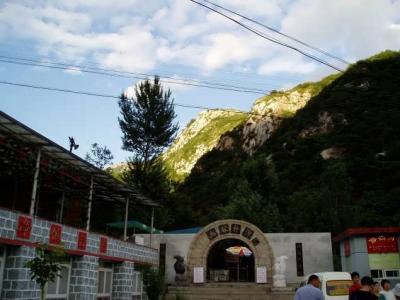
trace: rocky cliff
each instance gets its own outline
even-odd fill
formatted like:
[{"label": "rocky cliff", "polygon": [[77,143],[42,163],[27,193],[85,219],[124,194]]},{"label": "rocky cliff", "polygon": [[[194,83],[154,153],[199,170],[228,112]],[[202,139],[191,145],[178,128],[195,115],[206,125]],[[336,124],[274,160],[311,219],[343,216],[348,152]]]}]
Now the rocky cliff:
[{"label": "rocky cliff", "polygon": [[211,150],[215,148],[222,150],[232,147],[235,142],[233,137],[230,134],[233,129],[239,130],[239,138],[242,149],[248,154],[253,154],[256,149],[265,142],[278,127],[282,120],[293,115],[298,110],[304,107],[311,97],[317,94],[321,89],[332,81],[336,76],[330,76],[318,82],[301,84],[287,91],[277,91],[256,100],[252,108],[250,113],[233,110],[210,110],[201,112],[196,119],[192,120],[182,131],[178,136],[172,145],[163,156],[163,159],[170,178],[175,181],[181,181],[189,175],[192,169],[200,157]]},{"label": "rocky cliff", "polygon": [[249,116],[244,112],[233,110],[208,110],[200,113],[197,118],[191,121],[182,131],[175,140],[171,147],[162,155],[163,159],[170,178],[175,181],[179,181],[185,178],[189,173],[199,158],[215,147],[223,134],[231,130],[246,120]]}]

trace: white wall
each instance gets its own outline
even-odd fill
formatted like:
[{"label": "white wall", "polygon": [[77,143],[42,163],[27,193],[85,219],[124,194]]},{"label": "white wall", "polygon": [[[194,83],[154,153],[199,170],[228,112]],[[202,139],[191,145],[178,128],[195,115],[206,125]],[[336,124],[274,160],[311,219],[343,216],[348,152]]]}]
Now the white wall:
[{"label": "white wall", "polygon": [[[316,272],[333,271],[333,262],[331,238],[330,233],[267,233],[265,235],[273,250],[274,257],[282,256],[284,255],[288,257],[286,274],[288,283],[297,283],[301,281],[302,277],[297,277],[296,265],[295,248],[295,243],[302,243],[303,249],[303,253],[304,271],[305,275]],[[185,262],[187,262],[187,253],[195,234],[153,234],[152,247],[159,249],[160,243],[166,243],[166,277],[168,283],[174,283],[175,272],[173,265],[175,262],[174,256],[179,255],[185,258]],[[149,235],[143,235],[147,246],[149,242]]]}]

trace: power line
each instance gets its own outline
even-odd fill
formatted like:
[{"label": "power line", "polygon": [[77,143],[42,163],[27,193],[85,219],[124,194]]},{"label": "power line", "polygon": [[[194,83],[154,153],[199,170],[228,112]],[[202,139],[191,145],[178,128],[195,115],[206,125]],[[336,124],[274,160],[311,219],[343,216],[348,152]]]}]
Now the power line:
[{"label": "power line", "polygon": [[343,70],[315,56],[295,47],[291,45],[285,43],[274,38],[270,37],[265,34],[261,33],[258,31],[227,15],[211,7],[194,0],[188,0],[190,1],[208,9],[228,19],[249,31],[263,38],[272,42],[288,48],[293,50],[307,57],[327,66],[340,72],[343,72]]},{"label": "power line", "polygon": [[[261,78],[253,73],[243,71],[235,70],[225,70],[218,70],[218,75],[226,74],[228,76],[232,75],[240,77],[237,79],[230,79],[225,76],[222,79],[212,74],[207,74],[208,80],[216,81],[224,83],[229,82],[227,83],[239,84],[243,83],[243,78],[248,82],[252,82],[253,84],[253,79],[260,80]],[[190,67],[182,65],[174,65],[172,70],[167,67],[158,67],[152,72],[161,76],[161,77],[170,76],[174,78],[177,74],[182,77],[191,78],[201,75],[197,72],[195,73],[185,71]],[[12,50],[13,55],[17,55],[22,56],[31,55],[34,49],[25,45],[18,45],[17,50],[14,43],[6,42],[3,41],[1,45],[4,46],[10,46]],[[268,82],[272,81],[282,83],[282,80],[286,80],[287,76],[283,77],[279,75],[268,75]],[[100,63],[85,59],[85,64],[89,67],[97,67],[102,65]],[[35,56],[36,60],[43,62],[45,60],[49,58],[45,57],[39,57]],[[254,82],[255,84],[263,86],[266,83],[262,82]],[[120,68],[119,70],[115,70],[115,72],[123,72]],[[18,51],[22,49],[28,50],[24,52]],[[291,78],[296,75],[291,74]],[[184,70],[183,72],[176,70]],[[5,47],[2,48],[6,49]]]},{"label": "power line", "polygon": [[[6,58],[4,59],[0,59],[0,62],[22,65],[43,67],[48,68],[66,70],[71,70],[86,73],[108,76],[143,80],[150,76],[156,76],[152,74],[138,73],[108,69],[97,68],[80,65],[76,65],[47,61],[41,62],[37,60],[0,55],[0,58]],[[160,77],[164,83],[192,86],[205,88],[231,91],[249,93],[264,95],[271,91],[232,85],[200,81],[192,79],[180,79],[166,76]],[[131,74],[133,75],[123,75],[125,74]],[[170,79],[163,79],[163,77]]]},{"label": "power line", "polygon": [[234,11],[217,4],[213,2],[207,0],[203,0],[203,1],[208,3],[223,10],[231,13],[244,19],[254,23],[265,28],[278,34],[294,41],[300,44],[318,52],[336,60],[348,65],[352,64],[351,63],[339,57],[319,48],[309,44],[289,35],[282,32],[274,28],[264,24],[246,16]]},{"label": "power line", "polygon": [[[103,94],[91,92],[68,89],[66,89],[37,85],[30,84],[20,83],[5,81],[0,81],[0,84],[14,86],[29,88],[36,89],[51,91],[76,94],[90,96],[115,99],[120,99],[120,97],[108,94]],[[256,113],[250,112],[246,112],[235,110],[226,109],[220,108],[214,108],[203,106],[192,105],[179,103],[174,102],[173,105],[179,107],[196,109],[207,110],[222,111],[226,111],[232,113],[263,116],[264,115]]]}]

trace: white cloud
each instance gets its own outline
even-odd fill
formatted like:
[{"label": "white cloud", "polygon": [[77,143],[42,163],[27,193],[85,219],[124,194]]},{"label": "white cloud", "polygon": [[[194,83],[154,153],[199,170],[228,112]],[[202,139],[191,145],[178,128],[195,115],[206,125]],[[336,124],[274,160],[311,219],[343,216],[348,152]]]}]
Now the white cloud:
[{"label": "white cloud", "polygon": [[[154,71],[161,65],[170,67],[187,66],[204,75],[227,70],[245,70],[250,73],[270,76],[276,74],[284,75],[299,74],[303,76],[313,77],[330,72],[328,68],[322,67],[297,53],[264,40],[248,32],[222,17],[188,1],[178,0],[154,0],[150,1],[130,0],[109,1],[103,0],[35,1],[34,5],[29,1],[22,0],[17,2],[9,0],[0,4],[0,39],[14,39],[33,41],[37,46],[38,52],[43,55],[56,56],[59,60],[80,63],[93,60],[105,67],[134,71]],[[319,47],[350,60],[355,60],[388,48],[400,49],[400,0],[337,0],[333,1],[319,0],[215,0],[215,2],[256,19]]]},{"label": "white cloud", "polygon": [[294,60],[289,57],[285,57],[281,56],[283,57],[274,58],[266,63],[260,66],[258,72],[263,75],[269,75],[278,73],[295,74],[309,74],[316,70],[317,67],[315,63],[305,62],[300,59]]},{"label": "white cloud", "polygon": [[393,23],[400,18],[400,1],[380,0],[337,0],[333,1],[315,0],[298,0],[291,6],[287,16],[282,21],[282,30],[287,33],[293,35],[314,45],[331,52],[337,52],[342,56],[352,60],[356,60],[373,54],[388,48],[393,49],[400,49],[400,35],[394,31],[389,30],[389,25]]}]

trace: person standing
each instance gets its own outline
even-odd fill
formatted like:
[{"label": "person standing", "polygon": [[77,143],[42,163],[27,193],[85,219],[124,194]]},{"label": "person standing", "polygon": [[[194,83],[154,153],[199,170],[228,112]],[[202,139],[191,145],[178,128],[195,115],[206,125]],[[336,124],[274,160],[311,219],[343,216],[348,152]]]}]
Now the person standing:
[{"label": "person standing", "polygon": [[375,281],[374,280],[371,292],[378,298],[376,299],[380,299],[380,286],[379,282]]},{"label": "person standing", "polygon": [[352,272],[351,274],[351,278],[353,282],[349,289],[349,298],[350,300],[350,296],[355,292],[361,289],[360,278],[360,276],[358,272]]},{"label": "person standing", "polygon": [[372,293],[374,282],[372,278],[368,276],[366,276],[361,279],[361,289],[351,294],[349,299],[352,300],[378,300],[378,297]]},{"label": "person standing", "polygon": [[379,300],[395,300],[395,297],[392,290],[391,289],[391,285],[389,280],[385,279],[384,278],[381,282],[382,291],[381,289],[380,294]]},{"label": "person standing", "polygon": [[294,300],[324,300],[324,297],[322,292],[320,289],[320,280],[318,276],[316,275],[312,275],[308,278],[307,285],[304,286],[298,289],[295,294]]},{"label": "person standing", "polygon": [[393,289],[392,291],[394,296],[396,300],[400,300],[400,283],[397,283]]}]

